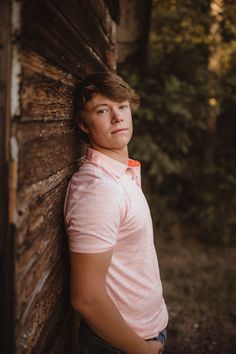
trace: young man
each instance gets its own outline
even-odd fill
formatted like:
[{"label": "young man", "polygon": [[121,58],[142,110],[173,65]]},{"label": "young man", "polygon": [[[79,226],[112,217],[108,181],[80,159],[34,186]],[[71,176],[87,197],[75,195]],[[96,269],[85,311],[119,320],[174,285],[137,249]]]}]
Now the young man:
[{"label": "young man", "polygon": [[165,329],[168,321],[167,309],[162,295],[162,289],[157,258],[154,246],[152,223],[149,209],[140,184],[140,162],[129,159],[127,146],[132,136],[132,117],[131,110],[137,108],[140,100],[133,90],[117,75],[110,73],[98,73],[88,76],[77,88],[75,94],[75,122],[89,145],[84,163],[73,176],[68,187],[65,203],[65,221],[68,235],[71,259],[71,303],[74,309],[80,313],[82,317],[79,334],[79,342],[80,354],[113,354],[117,353],[136,354],[157,354],[163,350],[166,337]]}]

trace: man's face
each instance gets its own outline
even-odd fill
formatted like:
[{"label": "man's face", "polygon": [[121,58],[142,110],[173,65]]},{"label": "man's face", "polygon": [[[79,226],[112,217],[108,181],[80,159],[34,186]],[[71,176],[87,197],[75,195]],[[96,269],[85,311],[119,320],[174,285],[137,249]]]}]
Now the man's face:
[{"label": "man's face", "polygon": [[87,103],[84,112],[82,110],[83,120],[80,124],[80,129],[89,135],[90,142],[92,147],[97,148],[95,147],[111,150],[122,150],[126,148],[131,138],[133,130],[132,125],[132,116],[129,101],[125,101],[121,103],[112,101],[103,95],[98,94]]}]

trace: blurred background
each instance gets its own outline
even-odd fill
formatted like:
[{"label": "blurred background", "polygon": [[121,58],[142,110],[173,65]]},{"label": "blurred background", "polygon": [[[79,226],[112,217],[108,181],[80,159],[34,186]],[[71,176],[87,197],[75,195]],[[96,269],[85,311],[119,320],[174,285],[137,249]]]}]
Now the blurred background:
[{"label": "blurred background", "polygon": [[143,162],[143,185],[150,203],[155,226],[157,251],[161,265],[161,272],[164,284],[164,292],[170,314],[168,353],[233,353],[236,349],[235,332],[236,322],[236,247],[236,75],[236,3],[232,1],[159,0],[152,2],[148,42],[143,54],[129,59],[126,63],[118,66],[118,71],[137,91],[141,97],[141,107],[134,117],[135,134],[131,144],[131,155]]},{"label": "blurred background", "polygon": [[75,85],[91,72],[111,70],[121,75],[141,95],[141,107],[134,115],[134,136],[130,145],[130,155],[142,162],[142,185],[149,202],[154,223],[155,239],[166,301],[170,318],[168,329],[169,337],[165,354],[236,354],[236,118],[236,2],[231,0],[71,0],[0,0],[0,202],[0,328],[0,346],[4,354],[78,354],[77,334],[80,318],[70,306],[70,276],[69,255],[63,217],[63,206],[66,190],[71,176],[78,167],[78,160],[84,153],[84,148],[75,133],[73,122],[73,98]]}]

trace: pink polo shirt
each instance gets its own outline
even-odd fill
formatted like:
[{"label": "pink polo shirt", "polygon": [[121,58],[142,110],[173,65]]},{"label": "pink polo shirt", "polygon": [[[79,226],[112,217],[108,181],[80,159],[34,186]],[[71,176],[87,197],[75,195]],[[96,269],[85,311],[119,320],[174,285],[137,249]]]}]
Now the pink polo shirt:
[{"label": "pink polo shirt", "polygon": [[72,177],[68,187],[64,208],[65,220],[69,242],[69,247],[72,252],[87,253],[96,253],[114,249],[106,280],[107,291],[128,325],[138,334],[145,339],[154,337],[167,326],[168,315],[162,292],[162,286],[160,278],[158,262],[153,241],[153,231],[150,211],[140,184],[140,165],[137,161],[129,160],[129,165],[127,166],[99,152],[89,148],[85,160],[80,168]]}]

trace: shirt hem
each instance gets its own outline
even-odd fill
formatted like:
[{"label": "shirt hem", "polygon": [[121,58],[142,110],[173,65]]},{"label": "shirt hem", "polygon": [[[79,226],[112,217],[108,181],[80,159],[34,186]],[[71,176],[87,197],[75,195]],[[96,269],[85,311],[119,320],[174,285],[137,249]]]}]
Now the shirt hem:
[{"label": "shirt hem", "polygon": [[114,248],[115,246],[112,246],[114,245],[101,249],[80,249],[72,247],[69,248],[70,252],[79,253],[89,253],[87,254],[92,253],[90,254],[95,253],[104,253]]}]

